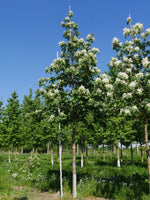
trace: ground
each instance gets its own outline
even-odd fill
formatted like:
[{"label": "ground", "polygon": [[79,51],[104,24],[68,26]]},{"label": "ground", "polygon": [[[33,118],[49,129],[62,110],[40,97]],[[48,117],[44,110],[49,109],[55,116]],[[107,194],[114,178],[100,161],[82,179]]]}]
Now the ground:
[{"label": "ground", "polygon": [[[35,189],[28,188],[23,186],[19,186],[21,187],[14,187],[14,189],[13,193],[10,198],[10,200],[60,200],[60,196],[59,192],[53,193],[55,192],[41,192]],[[81,198],[78,199],[77,197],[77,200],[104,200],[104,198],[92,197],[85,197]],[[67,200],[72,200],[71,196],[67,194],[64,194],[64,198],[62,199]],[[8,196],[7,199],[9,199]],[[1,198],[0,200],[2,200]]]}]

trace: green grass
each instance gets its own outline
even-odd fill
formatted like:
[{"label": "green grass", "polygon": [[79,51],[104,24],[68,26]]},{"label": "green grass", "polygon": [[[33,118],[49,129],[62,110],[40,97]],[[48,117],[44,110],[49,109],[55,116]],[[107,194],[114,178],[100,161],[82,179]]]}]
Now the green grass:
[{"label": "green grass", "polygon": [[[114,153],[111,160],[109,154],[110,153],[106,152],[106,161],[104,162],[102,158],[102,153],[103,152],[99,151],[98,157],[91,152],[89,152],[88,160],[84,160],[84,166],[82,169],[80,166],[80,155],[77,155],[76,164],[77,162],[77,190],[79,198],[90,196],[103,197],[111,199],[124,200],[135,200],[133,199],[141,200],[145,200],[149,199],[148,192],[148,173],[146,159],[146,154],[145,157],[144,163],[141,163],[140,159],[140,155],[134,154],[134,164],[131,164],[131,160],[130,155],[126,159],[126,151],[123,152],[123,163],[121,163],[121,168],[116,168],[116,156]],[[48,191],[55,192],[59,191],[59,170],[58,153],[54,154],[54,166],[51,166],[50,155],[44,154],[40,154],[36,157],[31,158],[30,154],[18,154],[16,161],[14,155],[11,155],[12,161],[10,164],[8,161],[8,155],[5,153],[0,153],[0,199],[11,199],[12,194],[14,194],[14,187],[18,187],[21,186],[31,188],[36,188],[41,191],[44,192]],[[72,187],[72,163],[71,154],[64,153],[62,156],[63,174],[63,189],[65,193],[71,195]],[[25,193],[21,193],[21,191],[19,191],[20,198],[25,199]]]}]

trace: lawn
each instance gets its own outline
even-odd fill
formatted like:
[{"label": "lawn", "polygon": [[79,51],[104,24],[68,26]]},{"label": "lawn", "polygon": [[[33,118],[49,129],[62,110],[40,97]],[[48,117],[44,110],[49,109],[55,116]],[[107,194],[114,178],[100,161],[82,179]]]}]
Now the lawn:
[{"label": "lawn", "polygon": [[[148,177],[148,173],[146,159],[146,155],[144,155],[144,162],[141,164],[140,155],[134,152],[134,162],[132,165],[130,155],[127,159],[125,149],[123,153],[123,161],[121,164],[121,168],[116,168],[116,154],[113,153],[112,158],[110,158],[110,153],[106,151],[105,160],[104,162],[101,150],[97,154],[93,154],[93,151],[89,152],[88,158],[84,159],[84,167],[81,169],[80,162],[80,154],[77,155],[77,189],[78,199],[100,199],[104,198],[122,200],[132,200],[136,199],[141,200],[146,200],[150,199],[149,192]],[[8,162],[8,154],[5,152],[0,152],[0,200],[33,200],[60,199],[59,190],[59,170],[58,153],[54,153],[54,166],[51,165],[50,154],[39,154],[31,156],[30,154],[17,154],[17,160],[14,154],[11,155],[11,163]],[[64,199],[71,199],[72,181],[72,163],[71,154],[68,152],[64,152],[62,156],[63,178],[63,185]]]}]

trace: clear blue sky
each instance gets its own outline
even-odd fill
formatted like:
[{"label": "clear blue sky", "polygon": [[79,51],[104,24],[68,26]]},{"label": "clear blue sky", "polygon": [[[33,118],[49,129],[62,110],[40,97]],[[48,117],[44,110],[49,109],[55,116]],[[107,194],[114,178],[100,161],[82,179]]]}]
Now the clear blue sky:
[{"label": "clear blue sky", "polygon": [[81,36],[85,38],[88,34],[93,33],[96,39],[94,45],[96,47],[100,49],[100,55],[98,55],[98,66],[102,73],[106,70],[108,71],[107,65],[112,57],[115,53],[112,49],[112,40],[114,36],[118,37],[122,42],[123,38],[122,31],[126,24],[126,19],[130,13],[134,23],[138,22],[143,23],[145,28],[150,28],[150,0],[127,0],[123,1],[119,0],[0,0],[0,99],[7,103],[8,96],[9,98],[12,92],[16,91],[19,96],[20,102],[22,102],[24,95],[28,95],[30,86],[35,91],[38,87],[38,79],[45,76],[45,67],[49,66],[56,57],[56,53],[59,49],[58,44],[63,38],[62,37],[63,30],[60,24],[64,19],[68,12],[69,4],[71,5],[71,9],[74,14],[73,20],[79,25],[79,29]]}]

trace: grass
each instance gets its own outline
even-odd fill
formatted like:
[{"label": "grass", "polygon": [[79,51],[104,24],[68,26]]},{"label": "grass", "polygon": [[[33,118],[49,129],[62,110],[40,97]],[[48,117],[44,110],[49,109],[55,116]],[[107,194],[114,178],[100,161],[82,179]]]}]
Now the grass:
[{"label": "grass", "polygon": [[[77,190],[79,199],[85,199],[89,196],[102,197],[110,199],[125,200],[147,200],[150,198],[148,194],[148,175],[146,159],[146,154],[145,157],[144,163],[141,163],[140,159],[140,155],[137,155],[134,151],[134,164],[131,164],[130,159],[130,155],[127,159],[125,149],[123,155],[123,163],[121,163],[121,168],[116,168],[116,156],[114,153],[112,159],[110,159],[109,152],[106,152],[106,161],[104,162],[102,158],[102,151],[99,152],[98,157],[91,152],[89,152],[88,160],[84,160],[84,166],[82,169],[80,166],[80,155],[77,155]],[[54,164],[55,165],[51,166],[50,155],[44,154],[38,154],[37,157],[33,157],[31,158],[30,154],[18,154],[16,161],[14,155],[11,155],[12,162],[10,164],[8,161],[8,155],[5,153],[0,153],[0,199],[5,200],[17,200],[21,200],[30,199],[34,200],[34,197],[29,195],[29,191],[37,189],[37,191],[46,192],[51,196],[50,192],[56,195],[58,200],[59,184],[59,170],[58,153],[54,154]],[[64,199],[71,199],[72,183],[72,163],[71,154],[67,153],[62,154],[63,172],[63,190],[66,195],[65,195]],[[19,190],[20,186],[24,189]]]}]

